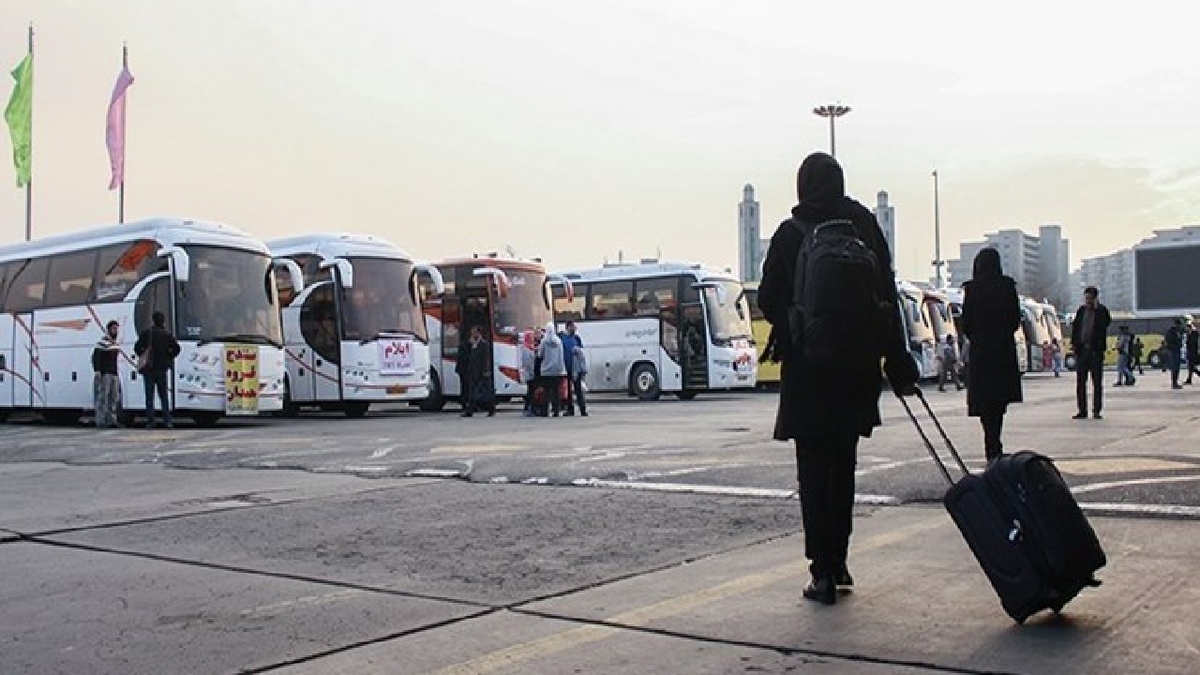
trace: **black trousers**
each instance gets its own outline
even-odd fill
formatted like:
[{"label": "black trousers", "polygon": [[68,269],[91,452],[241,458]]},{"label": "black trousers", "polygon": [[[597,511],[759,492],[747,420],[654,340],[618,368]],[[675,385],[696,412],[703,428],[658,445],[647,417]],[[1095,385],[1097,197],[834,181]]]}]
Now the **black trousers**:
[{"label": "black trousers", "polygon": [[1192,383],[1193,374],[1200,375],[1200,355],[1192,353],[1187,353],[1188,367],[1187,378],[1186,382],[1188,385]]},{"label": "black trousers", "polygon": [[980,411],[980,421],[983,428],[985,457],[989,462],[1002,454],[1003,445],[1001,441],[1001,436],[1004,416],[1006,411],[1006,405],[1001,404],[987,407]]},{"label": "black trousers", "polygon": [[810,571],[814,578],[832,576],[845,566],[852,527],[857,443],[858,435],[838,435],[834,436],[810,436],[795,440],[806,557],[810,560]]},{"label": "black trousers", "polygon": [[1076,389],[1078,412],[1083,415],[1088,413],[1087,396],[1087,380],[1090,376],[1092,381],[1093,397],[1092,411],[1098,415],[1102,410],[1103,390],[1103,355],[1090,350],[1081,350],[1076,356],[1076,369],[1077,384]]},{"label": "black trousers", "polygon": [[544,390],[552,414],[556,415],[560,414],[563,404],[560,387],[563,376],[540,376],[539,381],[540,385]]},{"label": "black trousers", "polygon": [[573,414],[577,403],[581,414],[587,415],[586,401],[582,384],[583,375],[569,375],[568,379],[567,398],[565,404],[566,410],[568,414]]}]

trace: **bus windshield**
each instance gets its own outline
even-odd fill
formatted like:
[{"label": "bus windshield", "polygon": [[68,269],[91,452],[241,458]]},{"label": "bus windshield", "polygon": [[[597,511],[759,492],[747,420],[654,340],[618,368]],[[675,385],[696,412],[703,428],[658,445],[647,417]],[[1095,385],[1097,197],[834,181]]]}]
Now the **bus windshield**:
[{"label": "bus windshield", "polygon": [[351,258],[354,271],[354,285],[343,290],[341,306],[344,338],[348,340],[372,340],[384,335],[407,335],[427,342],[427,334],[421,310],[413,300],[410,285],[413,265],[409,261],[381,258]]},{"label": "bus windshield", "polygon": [[545,274],[521,270],[506,270],[505,273],[509,281],[510,287],[505,297],[496,299],[494,315],[496,334],[515,336],[518,332],[544,326],[554,320],[552,312],[546,304],[544,293]]},{"label": "bus windshield", "polygon": [[717,287],[707,286],[703,288],[705,305],[707,309],[712,339],[722,341],[751,338],[752,333],[750,309],[740,284],[732,281],[720,282]]},{"label": "bus windshield", "polygon": [[198,340],[202,342],[227,341],[282,346],[282,332],[275,285],[271,274],[271,258],[264,253],[211,246],[184,245],[190,259],[189,282],[176,284],[176,312],[177,334],[180,339]]},{"label": "bus windshield", "polygon": [[912,342],[917,343],[924,341],[935,342],[936,338],[933,328],[929,322],[928,312],[925,308],[922,299],[901,291],[899,298],[903,317],[907,327],[907,331]]}]

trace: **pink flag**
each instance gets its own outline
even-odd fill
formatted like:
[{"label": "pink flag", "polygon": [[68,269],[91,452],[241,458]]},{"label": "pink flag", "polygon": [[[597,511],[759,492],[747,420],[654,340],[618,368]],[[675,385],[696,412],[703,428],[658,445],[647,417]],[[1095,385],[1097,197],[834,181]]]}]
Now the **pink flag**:
[{"label": "pink flag", "polygon": [[135,80],[129,71],[126,62],[116,81],[107,115],[107,121],[106,140],[112,172],[109,189],[115,189],[124,183],[125,149],[126,105],[126,90]]}]

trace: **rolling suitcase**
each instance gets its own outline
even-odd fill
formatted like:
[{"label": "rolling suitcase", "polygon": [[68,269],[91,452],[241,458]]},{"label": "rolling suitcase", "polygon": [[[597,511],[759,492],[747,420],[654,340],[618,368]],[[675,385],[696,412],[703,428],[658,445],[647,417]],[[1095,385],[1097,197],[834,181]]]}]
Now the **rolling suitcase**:
[{"label": "rolling suitcase", "polygon": [[956,483],[904,398],[900,400],[936,464],[950,486],[942,501],[998,595],[1005,612],[1019,623],[1044,608],[1058,612],[1084,588],[1101,584],[1093,574],[1106,564],[1106,557],[1094,532],[1050,458],[1026,451],[999,457],[981,474],[971,474],[920,391],[916,393],[963,475]]}]

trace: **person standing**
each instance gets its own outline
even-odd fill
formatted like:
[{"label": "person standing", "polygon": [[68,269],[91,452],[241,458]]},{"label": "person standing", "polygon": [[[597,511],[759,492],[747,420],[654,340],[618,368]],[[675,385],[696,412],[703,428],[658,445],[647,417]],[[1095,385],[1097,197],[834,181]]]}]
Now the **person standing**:
[{"label": "person standing", "polygon": [[1190,317],[1187,320],[1187,329],[1185,341],[1186,348],[1185,349],[1188,366],[1187,378],[1185,384],[1192,385],[1193,374],[1200,374],[1200,332],[1194,322]]},{"label": "person standing", "polygon": [[[820,152],[809,155],[800,167],[797,178],[798,205],[774,233],[763,267],[758,302],[772,328],[764,358],[782,363],[779,403],[773,436],[778,441],[794,441],[805,542],[805,555],[810,561],[811,580],[803,590],[802,597],[828,605],[836,603],[838,586],[853,585],[847,564],[848,543],[851,535],[857,443],[881,423],[878,402],[881,389],[880,359],[885,357],[885,371],[896,395],[914,393],[918,374],[900,328],[895,279],[889,250],[875,217],[861,204],[845,195],[843,169],[832,156]],[[817,227],[835,223],[841,227],[851,226],[875,262],[867,279],[856,278],[856,290],[869,289],[871,301],[850,307],[844,294],[831,304],[840,317],[850,312],[873,326],[851,328],[840,334],[847,339],[821,341],[824,347],[842,351],[843,358],[818,358],[816,335],[805,328],[797,313],[794,293],[798,274],[807,279],[808,273],[797,264],[803,242],[817,235]]]},{"label": "person standing", "polygon": [[155,428],[155,408],[154,397],[156,391],[162,408],[163,423],[166,428],[173,428],[172,413],[168,390],[168,374],[173,371],[173,364],[180,351],[180,346],[173,334],[165,327],[165,314],[159,310],[152,313],[152,325],[140,334],[134,346],[134,352],[139,357],[138,371],[142,375],[146,409],[146,428]]},{"label": "person standing", "polygon": [[553,321],[546,324],[539,349],[541,359],[540,376],[543,383],[543,387],[548,397],[553,417],[559,417],[562,409],[562,399],[561,390],[567,373],[564,355],[563,342],[558,338]]},{"label": "person standing", "polygon": [[1131,341],[1130,356],[1131,356],[1130,371],[1137,370],[1139,375],[1145,375],[1142,360],[1144,346],[1139,336],[1134,335]]},{"label": "person standing", "polygon": [[477,324],[471,327],[467,342],[460,346],[457,366],[462,386],[463,408],[462,417],[472,417],[475,411],[481,408],[487,411],[488,417],[495,416],[495,396],[491,372],[491,346],[484,338],[482,328]]},{"label": "person standing", "polygon": [[121,351],[117,341],[119,330],[119,321],[112,320],[107,323],[104,336],[94,348],[91,359],[94,372],[94,399],[95,423],[98,428],[116,428],[120,426],[118,419],[121,397],[121,392],[118,368],[118,361]]},{"label": "person standing", "polygon": [[951,380],[956,387],[956,391],[962,391],[962,386],[958,374],[959,367],[958,362],[958,353],[954,335],[946,335],[944,343],[940,345],[938,358],[939,370],[939,392],[944,392],[946,383]]},{"label": "person standing", "polygon": [[1072,325],[1072,343],[1076,358],[1076,390],[1078,411],[1073,419],[1084,419],[1088,418],[1087,381],[1091,377],[1093,392],[1092,411],[1094,419],[1101,419],[1103,391],[1103,371],[1107,332],[1111,322],[1111,316],[1108,309],[1098,301],[1099,291],[1095,286],[1088,286],[1084,292],[1084,304],[1077,309]]},{"label": "person standing", "polygon": [[1003,420],[1008,404],[1022,401],[1021,376],[1016,353],[1015,332],[1021,324],[1021,314],[1015,281],[1002,273],[1000,254],[993,248],[983,248],[974,258],[972,279],[963,284],[964,298],[961,326],[973,345],[968,390],[968,415],[979,418],[983,430],[985,458],[990,462],[1002,455],[1003,445],[1001,439]]},{"label": "person standing", "polygon": [[1060,377],[1061,372],[1063,368],[1063,361],[1062,346],[1057,338],[1052,338],[1051,343],[1053,372],[1056,378]]},{"label": "person standing", "polygon": [[1183,389],[1179,381],[1181,354],[1185,340],[1184,335],[1183,320],[1176,317],[1164,335],[1163,346],[1165,353],[1164,365],[1170,372],[1172,389]]},{"label": "person standing", "polygon": [[1129,330],[1128,326],[1123,325],[1119,327],[1119,331],[1116,343],[1116,347],[1118,354],[1118,376],[1115,386],[1131,386],[1136,382],[1133,374],[1131,362],[1132,356],[1132,336]]},{"label": "person standing", "polygon": [[586,359],[581,338],[577,334],[577,327],[573,321],[566,321],[565,326],[565,332],[560,335],[568,381],[565,416],[573,416],[575,412],[575,404],[577,400],[581,416],[587,416],[586,402],[582,385],[583,379],[587,372]]}]

